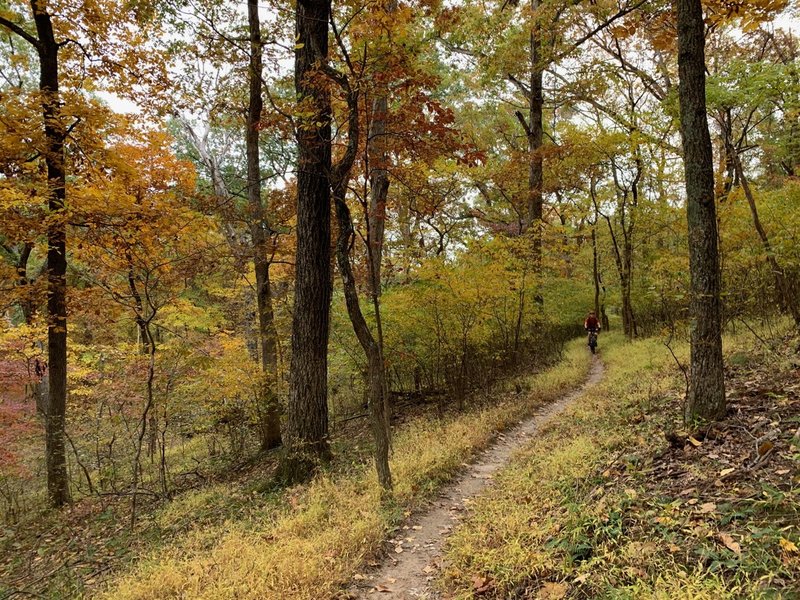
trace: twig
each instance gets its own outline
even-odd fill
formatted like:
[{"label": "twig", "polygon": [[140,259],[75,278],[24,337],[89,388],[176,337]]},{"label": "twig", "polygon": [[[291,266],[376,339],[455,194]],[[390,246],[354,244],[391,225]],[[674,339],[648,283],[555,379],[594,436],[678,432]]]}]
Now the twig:
[{"label": "twig", "polygon": [[741,317],[738,317],[739,321],[753,334],[755,338],[759,340],[765,348],[771,352],[774,356],[779,356],[767,341],[766,341],[754,331],[752,327]]},{"label": "twig", "polygon": [[94,486],[87,468],[83,462],[80,458],[76,447],[73,441],[65,429],[64,433],[69,443],[72,448],[77,463],[81,468],[86,478],[89,489],[89,494],[94,494],[95,492]]},{"label": "twig", "polygon": [[690,385],[690,379],[686,368],[677,357],[671,346],[674,335],[675,328],[674,327],[674,323],[670,323],[670,334],[668,339],[664,343],[683,375],[685,382],[685,393],[683,401],[683,407],[682,411],[685,420],[685,408],[686,398],[688,398]]}]

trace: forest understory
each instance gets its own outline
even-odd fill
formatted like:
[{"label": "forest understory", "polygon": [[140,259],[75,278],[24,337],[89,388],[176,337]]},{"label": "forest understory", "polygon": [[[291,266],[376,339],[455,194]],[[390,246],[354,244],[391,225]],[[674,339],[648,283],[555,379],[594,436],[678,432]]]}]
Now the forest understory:
[{"label": "forest understory", "polygon": [[[659,340],[612,344],[600,354],[607,366],[605,379],[556,421],[499,476],[492,490],[470,506],[463,523],[448,541],[442,589],[451,591],[446,597],[543,598],[796,598],[800,592],[800,504],[797,499],[800,479],[800,360],[795,328],[767,342],[748,333],[726,337],[726,381],[731,399],[727,416],[713,424],[691,429],[675,418],[676,409],[685,399],[685,382],[671,355]],[[676,354],[684,361],[684,346]]]},{"label": "forest understory", "polygon": [[[393,498],[386,504],[371,477],[372,442],[364,419],[348,420],[332,439],[337,459],[325,476],[307,486],[286,490],[273,479],[279,454],[255,456],[252,462],[232,466],[223,462],[218,470],[197,470],[188,477],[185,490],[178,490],[166,504],[156,500],[142,505],[135,527],[130,527],[131,500],[124,493],[88,498],[58,514],[36,514],[15,524],[7,524],[2,533],[1,598],[38,594],[49,598],[92,596],[132,565],[153,555],[166,562],[143,582],[138,574],[130,576],[131,590],[110,592],[108,597],[225,597],[227,594],[244,594],[248,597],[318,597],[334,591],[365,556],[378,555],[386,531],[417,509],[462,467],[469,456],[489,445],[498,433],[540,405],[553,400],[580,383],[589,366],[574,342],[558,365],[542,373],[501,380],[489,389],[477,391],[465,401],[466,415],[450,402],[444,407],[436,400],[405,407],[394,426],[393,470],[398,478]],[[249,550],[270,565],[271,577],[261,579],[254,564],[249,569],[230,548],[217,547],[221,535],[227,543],[247,544],[253,535],[261,541]],[[217,580],[211,569],[204,576],[199,575],[205,567],[193,567],[191,558],[221,552],[234,571]],[[238,581],[240,568],[257,579]],[[304,560],[306,574],[297,573],[296,561]],[[175,576],[177,589],[169,589],[170,575]],[[192,575],[185,568],[201,568]]]},{"label": "forest understory", "polygon": [[[368,432],[352,428],[337,445],[338,455],[349,457],[307,486],[263,488],[275,464],[268,460],[227,475],[207,476],[166,503],[147,507],[132,531],[128,520],[130,504],[123,499],[85,499],[56,518],[5,529],[2,541],[4,597],[205,598],[350,598],[349,584],[371,597],[516,598],[689,598],[796,597],[800,562],[798,519],[800,396],[798,339],[794,331],[765,340],[746,331],[726,339],[726,360],[731,409],[726,418],[710,427],[687,429],[675,415],[685,393],[683,376],[660,338],[627,343],[621,334],[603,335],[599,358],[607,368],[602,381],[583,391],[564,413],[552,418],[478,497],[470,498],[442,528],[443,553],[418,573],[427,590],[396,588],[397,579],[373,571],[403,552],[414,552],[415,525],[451,479],[459,476],[468,460],[496,442],[499,433],[542,406],[562,397],[584,379],[592,359],[582,339],[570,344],[561,362],[540,374],[506,380],[493,391],[489,405],[484,392],[474,395],[466,414],[439,415],[435,407],[422,407],[394,427],[393,471],[397,474],[395,495],[387,501],[370,477]],[[675,343],[677,359],[685,361],[686,343]]]}]

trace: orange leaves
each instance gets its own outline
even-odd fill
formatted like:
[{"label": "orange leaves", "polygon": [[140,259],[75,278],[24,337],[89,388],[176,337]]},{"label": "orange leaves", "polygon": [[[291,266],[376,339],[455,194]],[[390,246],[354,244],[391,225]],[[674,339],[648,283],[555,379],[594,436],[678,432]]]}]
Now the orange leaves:
[{"label": "orange leaves", "polygon": [[758,28],[760,24],[771,19],[788,6],[788,0],[703,0],[703,4],[706,9],[706,22],[710,25],[718,25],[735,19],[739,19],[739,24],[745,32],[753,31]]}]

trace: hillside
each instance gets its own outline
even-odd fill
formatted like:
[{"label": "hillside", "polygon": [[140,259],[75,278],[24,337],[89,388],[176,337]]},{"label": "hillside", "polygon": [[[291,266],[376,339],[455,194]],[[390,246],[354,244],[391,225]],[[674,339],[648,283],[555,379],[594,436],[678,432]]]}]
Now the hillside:
[{"label": "hillside", "polygon": [[800,329],[800,3],[792,0],[3,0],[0,4],[0,598],[326,599],[352,597],[515,598],[783,597],[797,596],[797,333]]}]

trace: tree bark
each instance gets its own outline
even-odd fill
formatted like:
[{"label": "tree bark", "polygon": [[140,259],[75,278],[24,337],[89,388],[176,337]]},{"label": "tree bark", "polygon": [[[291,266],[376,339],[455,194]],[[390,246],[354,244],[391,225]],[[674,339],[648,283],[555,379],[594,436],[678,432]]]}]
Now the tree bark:
[{"label": "tree bark", "polygon": [[31,281],[28,277],[28,263],[33,247],[32,242],[24,242],[16,263],[17,279],[17,287],[24,291],[24,296],[20,299],[19,303],[25,324],[29,325],[32,324],[35,313],[35,305],[29,290]]},{"label": "tree bark", "polygon": [[597,241],[597,235],[596,228],[597,222],[595,218],[595,221],[592,225],[591,240],[592,238],[593,268],[594,298],[594,308],[595,314],[599,316],[601,314],[600,309],[600,280],[598,260]]},{"label": "tree bark", "polygon": [[[351,215],[346,200],[348,184],[358,148],[360,136],[359,113],[359,90],[352,88],[345,76],[330,69],[329,74],[340,86],[346,94],[349,113],[348,122],[348,143],[344,156],[332,167],[331,186],[339,231],[336,246],[336,257],[342,281],[347,311],[354,331],[367,359],[366,393],[375,444],[375,463],[379,482],[385,491],[392,490],[392,481],[388,458],[390,446],[389,426],[386,401],[387,389],[380,328],[377,339],[373,335],[364,317],[360,306],[357,289],[349,255],[355,236]],[[379,263],[377,268],[371,263],[376,247],[370,243],[369,231],[379,231],[380,238],[377,242],[378,258],[382,244],[383,225],[375,229],[370,221],[372,213],[368,207],[367,221],[368,225],[367,248],[373,303],[379,317],[379,302],[375,288],[375,277],[380,278]],[[388,189],[388,178],[379,184]],[[385,204],[382,209],[385,215]],[[377,194],[379,201],[381,192]]]},{"label": "tree bark", "polygon": [[347,185],[334,186],[334,198],[339,231],[337,243],[337,261],[344,289],[346,306],[354,331],[367,359],[367,399],[375,444],[375,465],[380,484],[386,490],[392,490],[392,479],[388,461],[390,442],[385,403],[386,388],[384,363],[379,343],[372,334],[361,310],[354,277],[349,257],[349,249],[355,236],[349,209],[346,204],[344,194]]},{"label": "tree bark", "polygon": [[608,317],[605,310],[605,287],[603,283],[599,267],[599,260],[597,244],[597,226],[599,222],[600,214],[598,207],[596,193],[596,179],[592,177],[590,185],[590,194],[593,202],[594,212],[594,221],[592,225],[593,276],[595,291],[594,303],[595,307],[595,313],[601,321],[601,326],[603,330],[608,331],[609,327]]},{"label": "tree bark", "polygon": [[713,420],[724,416],[726,409],[721,336],[721,308],[719,259],[717,243],[717,225],[714,189],[713,154],[707,119],[705,88],[705,28],[700,0],[677,0],[677,13],[680,121],[683,147],[687,200],[687,212],[691,286],[690,316],[691,320],[691,349],[689,389],[685,417],[688,421],[697,418]]},{"label": "tree bark", "polygon": [[277,333],[275,328],[270,277],[270,263],[267,244],[268,225],[261,196],[261,176],[259,146],[259,129],[263,102],[261,89],[262,67],[262,44],[257,0],[248,0],[248,16],[250,43],[250,60],[248,77],[249,89],[249,102],[246,123],[247,193],[251,216],[250,224],[255,275],[260,348],[263,383],[259,400],[262,406],[260,418],[261,448],[266,451],[281,445],[280,416],[277,392]]},{"label": "tree bark", "polygon": [[65,130],[60,110],[58,44],[55,39],[51,16],[42,0],[31,0],[31,7],[37,33],[37,40],[30,40],[37,49],[40,67],[39,87],[41,94],[42,114],[46,145],[44,155],[49,185],[47,238],[48,340],[49,385],[45,417],[46,463],[48,494],[50,504],[58,508],[69,501],[69,484],[66,466],[65,427],[67,384],[66,227],[64,212],[66,193],[66,178],[64,148]]},{"label": "tree bark", "polygon": [[296,134],[298,143],[296,280],[292,332],[292,351],[284,451],[279,475],[286,482],[300,481],[311,476],[319,462],[329,461],[327,387],[327,358],[331,288],[330,244],[331,240],[330,215],[331,126],[330,121],[330,95],[326,86],[313,78],[319,67],[327,64],[330,0],[297,0],[296,12],[295,86],[299,102],[310,103],[315,114],[299,122]]},{"label": "tree bark", "polygon": [[532,20],[530,35],[530,64],[529,129],[527,133],[529,157],[528,226],[532,240],[532,252],[534,271],[538,276],[541,272],[543,221],[543,159],[542,155],[543,139],[543,78],[544,68],[542,56],[541,29],[539,25],[537,12],[540,5],[540,0],[531,0],[531,16]]},{"label": "tree bark", "polygon": [[[368,357],[370,390],[374,382],[380,381],[382,388],[380,400],[383,405],[382,409],[373,406],[373,427],[376,444],[376,464],[380,481],[385,489],[391,489],[392,485],[388,462],[388,452],[390,444],[390,422],[391,410],[385,370],[383,326],[380,301],[381,293],[381,273],[388,194],[390,185],[389,174],[389,156],[387,138],[387,128],[389,97],[388,85],[382,84],[373,102],[370,127],[367,142],[367,153],[369,165],[370,197],[367,219],[367,237],[369,270],[370,274],[369,287],[376,321],[377,337],[374,341],[377,347],[377,356],[371,357],[365,346],[364,350]],[[385,11],[391,14],[397,10],[397,0],[387,0]],[[370,402],[377,402],[379,397],[370,395]],[[342,223],[337,205],[337,216],[341,229]],[[357,110],[357,106],[351,106],[351,112]],[[375,419],[381,419],[383,423],[378,423]]]}]

